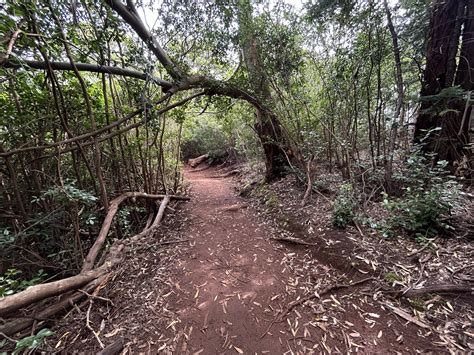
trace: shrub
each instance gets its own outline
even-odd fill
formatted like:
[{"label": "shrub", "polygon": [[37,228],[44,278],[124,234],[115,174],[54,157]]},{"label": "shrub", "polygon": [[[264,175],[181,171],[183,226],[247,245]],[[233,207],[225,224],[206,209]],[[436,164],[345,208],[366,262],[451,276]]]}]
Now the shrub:
[{"label": "shrub", "polygon": [[356,215],[355,211],[357,206],[357,200],[355,197],[354,190],[352,184],[342,184],[339,193],[333,204],[332,209],[331,221],[334,226],[338,228],[345,228],[348,224],[352,223]]},{"label": "shrub", "polygon": [[21,280],[20,276],[22,272],[19,270],[12,268],[6,271],[3,275],[0,275],[0,298],[25,290],[27,287],[35,285],[43,282],[47,275],[41,268],[37,273],[32,279],[28,280]]},{"label": "shrub", "polygon": [[421,240],[453,229],[448,220],[459,194],[459,185],[446,171],[447,161],[439,161],[433,166],[428,164],[427,160],[417,148],[410,156],[407,162],[407,168],[402,175],[397,177],[404,185],[404,195],[397,199],[391,199],[384,193],[383,205],[391,214],[386,223],[385,236],[392,235],[394,230],[401,229]]}]

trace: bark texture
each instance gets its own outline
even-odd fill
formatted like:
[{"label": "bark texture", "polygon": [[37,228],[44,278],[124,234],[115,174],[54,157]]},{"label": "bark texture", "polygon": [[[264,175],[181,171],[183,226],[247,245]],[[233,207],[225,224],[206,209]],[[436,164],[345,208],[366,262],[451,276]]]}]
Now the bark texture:
[{"label": "bark texture", "polygon": [[[448,160],[453,171],[462,162],[472,168],[472,152],[468,146],[470,142],[469,131],[469,119],[471,115],[471,104],[468,93],[474,88],[474,72],[470,63],[474,63],[474,33],[474,0],[435,0],[432,10],[426,58],[426,65],[421,95],[423,99],[415,127],[414,138],[417,143],[424,142],[423,151],[436,153],[436,160]],[[435,98],[442,90],[451,88],[455,85],[461,87],[468,97],[453,97],[438,102]],[[438,128],[440,129],[429,134],[429,131]],[[461,42],[461,49],[459,54],[457,51]]]}]

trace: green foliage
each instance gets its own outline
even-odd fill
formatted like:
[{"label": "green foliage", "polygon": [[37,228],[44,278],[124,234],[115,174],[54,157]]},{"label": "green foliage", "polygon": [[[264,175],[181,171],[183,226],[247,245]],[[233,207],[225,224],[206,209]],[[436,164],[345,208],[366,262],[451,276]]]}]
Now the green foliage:
[{"label": "green foliage", "polygon": [[191,127],[189,124],[187,135],[183,137],[182,150],[182,154],[185,159],[199,156],[204,154],[217,155],[229,146],[228,138],[219,124],[210,120],[203,120],[197,121]]},{"label": "green foliage", "polygon": [[430,101],[431,103],[428,109],[424,110],[423,113],[434,115],[444,116],[446,114],[451,112],[458,113],[457,111],[449,108],[450,102],[463,98],[465,93],[461,87],[457,86],[445,88],[435,95],[424,96],[420,98],[423,101]]},{"label": "green foliage", "polygon": [[391,284],[398,281],[399,282],[403,281],[403,278],[394,272],[389,272],[384,275],[384,280]]},{"label": "green foliage", "polygon": [[426,303],[427,300],[421,297],[410,297],[412,298],[408,298],[408,301],[413,308],[419,311],[424,311],[426,306],[425,307]]},{"label": "green foliage", "polygon": [[357,200],[355,196],[354,191],[352,184],[349,183],[341,185],[339,193],[335,200],[333,204],[332,209],[331,221],[334,226],[338,228],[345,228],[348,224],[352,223],[356,216]]},{"label": "green foliage", "polygon": [[54,333],[50,330],[46,328],[42,329],[35,335],[30,336],[23,338],[16,343],[15,349],[13,353],[14,355],[19,354],[24,350],[29,349],[34,349],[40,346],[43,342],[44,338],[54,335]]},{"label": "green foliage", "polygon": [[417,149],[408,158],[406,169],[396,177],[404,184],[404,197],[391,199],[384,193],[383,206],[390,212],[390,216],[386,222],[384,236],[393,235],[395,230],[403,230],[416,237],[419,241],[453,229],[447,220],[457,201],[460,186],[446,171],[447,162],[439,161],[433,166],[427,162],[427,158]]},{"label": "green foliage", "polygon": [[51,198],[60,202],[74,201],[86,205],[91,205],[95,204],[98,200],[98,198],[89,192],[85,191],[79,189],[75,186],[73,181],[69,181],[64,184],[64,186],[54,186],[43,192],[42,196],[33,198],[32,203],[36,203],[46,199]]},{"label": "green foliage", "polygon": [[23,273],[21,271],[13,268],[7,270],[4,274],[0,276],[0,297],[4,297],[24,290],[28,287],[41,283],[45,279],[47,275],[43,270],[39,270],[36,275],[32,279],[28,280],[22,280],[18,277]]}]

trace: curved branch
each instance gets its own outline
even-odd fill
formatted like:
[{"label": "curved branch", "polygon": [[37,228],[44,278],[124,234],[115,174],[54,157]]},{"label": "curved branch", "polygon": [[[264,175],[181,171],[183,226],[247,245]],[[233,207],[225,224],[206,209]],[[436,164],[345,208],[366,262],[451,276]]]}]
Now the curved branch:
[{"label": "curved branch", "polygon": [[[0,157],[7,157],[16,154],[30,151],[39,150],[56,147],[61,145],[73,143],[82,140],[96,136],[117,126],[127,121],[140,114],[144,111],[143,107],[132,112],[126,116],[110,124],[91,132],[85,134],[79,135],[69,139],[40,146],[27,147],[23,148],[13,149],[8,151],[0,152]],[[169,98],[172,94],[167,94],[155,102],[154,105],[156,105],[163,102]]]},{"label": "curved branch", "polygon": [[[145,109],[141,108],[131,113],[125,117],[99,129],[95,131],[73,137],[59,142],[55,142],[47,145],[29,147],[14,149],[8,151],[0,152],[0,157],[7,158],[12,155],[25,152],[50,148],[53,148],[62,145],[73,143],[79,140],[82,140],[96,136],[119,125],[142,113]],[[197,97],[205,95],[207,91],[201,91],[185,98],[175,103],[160,109],[155,112],[158,114],[162,114],[172,109],[185,104]],[[101,142],[145,124],[147,120],[143,119],[138,122],[129,125],[118,130],[112,132],[99,138],[98,141]],[[171,94],[167,94],[157,101],[154,105],[157,105],[172,96]],[[77,149],[77,147],[71,147],[60,151],[59,154],[63,154]],[[93,141],[82,143],[82,148],[93,144]],[[50,155],[45,155],[36,159],[42,159],[50,157]]]},{"label": "curved branch", "polygon": [[175,80],[181,80],[184,76],[180,69],[170,58],[150,32],[148,30],[138,15],[131,1],[127,1],[127,5],[123,4],[120,0],[106,0],[105,2],[114,10],[118,13],[127,24],[130,25],[140,38],[145,42],[148,47],[155,55],[170,76]]},{"label": "curved branch", "polygon": [[[117,67],[85,63],[75,63],[75,65],[79,71],[110,74],[146,80],[150,78],[148,74],[130,69],[128,69]],[[8,60],[2,64],[0,66],[6,68],[18,69],[26,66],[32,69],[48,70],[48,63],[43,61],[27,60],[20,59],[20,63],[18,63]],[[69,71],[75,70],[69,62],[63,62],[49,61],[52,70]],[[170,89],[173,85],[169,82],[159,78],[151,77],[151,80],[166,90]]]},{"label": "curved branch", "polygon": [[81,274],[89,272],[93,269],[96,258],[106,239],[116,213],[117,213],[119,207],[122,202],[129,198],[163,199],[168,202],[170,199],[181,200],[189,200],[189,198],[187,197],[171,195],[155,195],[142,192],[126,192],[111,201],[109,206],[108,211],[98,236],[85,259],[81,270]]}]

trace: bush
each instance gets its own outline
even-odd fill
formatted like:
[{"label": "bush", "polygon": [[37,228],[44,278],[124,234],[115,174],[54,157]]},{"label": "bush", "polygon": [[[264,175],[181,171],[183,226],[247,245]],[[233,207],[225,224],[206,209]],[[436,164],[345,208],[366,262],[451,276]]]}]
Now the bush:
[{"label": "bush", "polygon": [[21,271],[13,268],[6,271],[3,275],[0,275],[0,298],[22,291],[29,287],[43,282],[47,275],[42,269],[37,272],[36,276],[29,280],[22,280],[20,277]]},{"label": "bush", "polygon": [[339,193],[333,204],[332,209],[331,221],[334,226],[338,228],[345,228],[348,224],[352,223],[356,215],[355,211],[357,207],[357,200],[355,196],[352,184],[342,184]]},{"label": "bush", "polygon": [[191,126],[183,137],[182,148],[182,155],[185,160],[205,154],[209,154],[211,156],[218,156],[230,146],[226,135],[218,124],[211,121],[206,121],[204,122],[198,122]]},{"label": "bush", "polygon": [[419,239],[435,236],[440,233],[444,233],[454,228],[447,222],[459,194],[459,185],[446,171],[447,161],[439,161],[432,167],[427,161],[418,148],[410,156],[407,162],[407,168],[402,175],[397,177],[404,185],[404,194],[402,198],[391,199],[384,193],[383,205],[391,214],[386,223],[385,236],[393,235],[394,230],[400,229],[405,231]]}]

